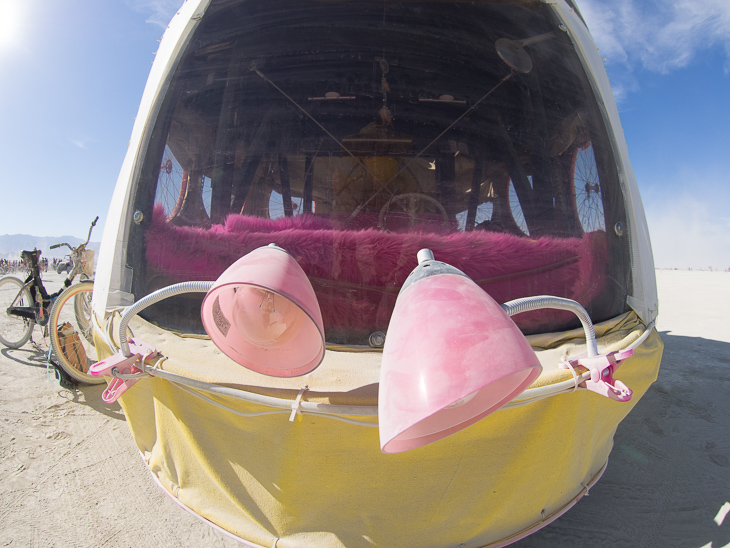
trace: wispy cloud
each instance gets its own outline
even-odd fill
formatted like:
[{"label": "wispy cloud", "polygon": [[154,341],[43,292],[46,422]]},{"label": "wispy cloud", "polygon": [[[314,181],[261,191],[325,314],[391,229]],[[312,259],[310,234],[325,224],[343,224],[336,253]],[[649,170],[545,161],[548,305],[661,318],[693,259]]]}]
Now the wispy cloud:
[{"label": "wispy cloud", "polygon": [[148,14],[147,23],[153,24],[159,26],[164,29],[178,10],[184,4],[183,0],[127,0],[127,4],[134,10],[140,13]]},{"label": "wispy cloud", "polygon": [[637,67],[660,73],[666,73],[688,65],[698,52],[705,49],[720,47],[726,51],[725,71],[730,70],[730,1],[725,0],[592,0],[581,0],[580,8],[603,55],[609,64],[623,64],[630,70]]},{"label": "wispy cloud", "polygon": [[87,149],[87,145],[85,141],[79,139],[71,138],[70,139],[71,143],[78,148],[86,150]]}]

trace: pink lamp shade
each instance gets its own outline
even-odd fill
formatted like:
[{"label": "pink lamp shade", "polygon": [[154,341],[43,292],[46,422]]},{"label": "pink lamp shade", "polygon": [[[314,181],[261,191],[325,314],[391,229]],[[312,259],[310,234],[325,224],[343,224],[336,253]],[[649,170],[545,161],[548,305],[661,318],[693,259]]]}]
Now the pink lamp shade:
[{"label": "pink lamp shade", "polygon": [[542,368],[533,350],[516,325],[494,300],[458,269],[434,260],[429,250],[422,250],[428,254],[406,281],[398,297],[387,334],[382,359],[379,393],[379,425],[381,449],[384,453],[395,453],[417,448],[444,438],[480,420],[501,407],[523,391],[540,375]]},{"label": "pink lamp shade", "polygon": [[203,300],[201,314],[205,330],[219,349],[236,362],[254,371],[276,377],[291,377],[303,375],[312,371],[322,362],[325,349],[322,315],[313,289],[304,272],[293,257],[275,244],[254,250],[231,265],[215,282]]}]

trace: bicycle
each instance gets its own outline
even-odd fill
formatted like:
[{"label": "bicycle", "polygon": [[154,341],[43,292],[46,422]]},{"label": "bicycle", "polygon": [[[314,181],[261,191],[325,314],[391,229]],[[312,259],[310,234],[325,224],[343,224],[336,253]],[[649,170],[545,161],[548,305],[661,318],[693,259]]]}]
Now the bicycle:
[{"label": "bicycle", "polygon": [[[18,349],[31,340],[35,325],[42,327],[50,342],[47,359],[49,366],[54,366],[60,375],[56,380],[74,383],[97,384],[104,382],[103,378],[93,377],[87,373],[90,365],[98,361],[94,347],[91,304],[93,287],[94,251],[86,249],[93,229],[98,220],[98,216],[92,223],[85,242],[75,247],[67,243],[54,244],[50,249],[66,246],[71,250],[71,258],[73,265],[60,290],[49,295],[41,278],[39,257],[41,250],[22,251],[21,256],[31,270],[24,282],[14,276],[7,276],[0,279],[0,311],[6,311],[0,317],[0,343],[11,349]],[[81,281],[73,283],[78,275]]]}]

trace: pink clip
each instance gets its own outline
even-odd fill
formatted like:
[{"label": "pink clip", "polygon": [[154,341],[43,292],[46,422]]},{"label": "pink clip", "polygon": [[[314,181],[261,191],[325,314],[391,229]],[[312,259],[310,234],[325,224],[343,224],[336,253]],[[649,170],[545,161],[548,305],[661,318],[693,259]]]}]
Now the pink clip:
[{"label": "pink clip", "polygon": [[622,382],[612,377],[622,361],[633,355],[633,349],[621,351],[604,354],[593,357],[582,356],[560,363],[561,368],[575,367],[577,365],[583,366],[591,372],[591,378],[580,385],[580,386],[616,401],[623,402],[630,401],[634,392]]},{"label": "pink clip", "polygon": [[[140,378],[144,375],[144,361],[157,353],[155,349],[142,341],[129,340],[129,347],[132,354],[128,356],[118,353],[94,364],[89,368],[89,373],[93,376],[102,376],[113,377],[102,394],[102,400],[108,404],[113,403]],[[119,378],[118,375],[129,375],[131,374],[139,374],[139,378]]]}]

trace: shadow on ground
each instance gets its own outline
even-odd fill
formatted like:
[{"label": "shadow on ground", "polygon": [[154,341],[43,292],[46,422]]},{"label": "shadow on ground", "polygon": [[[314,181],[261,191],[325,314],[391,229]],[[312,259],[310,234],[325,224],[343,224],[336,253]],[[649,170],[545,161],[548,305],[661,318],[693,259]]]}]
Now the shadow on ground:
[{"label": "shadow on ground", "polygon": [[23,366],[39,367],[46,368],[46,354],[41,348],[36,348],[29,344],[28,344],[18,349],[11,349],[3,347],[0,350],[0,354],[8,360]]},{"label": "shadow on ground", "polygon": [[720,548],[730,544],[730,515],[720,525],[716,521],[719,510],[730,498],[730,406],[727,402],[730,391],[730,343],[694,337],[677,336],[662,332],[665,348],[658,379],[619,427],[606,472],[586,497],[557,521],[531,536],[513,545],[517,548],[537,548],[542,546],[581,547],[590,539],[590,546]]},{"label": "shadow on ground", "polygon": [[120,420],[126,420],[118,403],[108,405],[102,401],[101,395],[107,384],[89,385],[78,384],[71,387],[65,387],[60,385],[54,369],[48,367],[47,358],[47,350],[31,344],[27,344],[18,349],[1,348],[0,353],[4,358],[20,367],[43,368],[46,372],[46,380],[57,387],[59,397],[71,402],[87,406],[101,414]]}]

